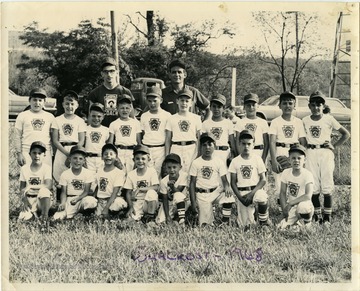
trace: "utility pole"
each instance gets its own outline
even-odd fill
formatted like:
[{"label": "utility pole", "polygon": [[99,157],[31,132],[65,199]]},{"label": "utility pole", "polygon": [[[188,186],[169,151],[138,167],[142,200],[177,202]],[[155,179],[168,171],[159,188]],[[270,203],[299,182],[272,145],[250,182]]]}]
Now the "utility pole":
[{"label": "utility pole", "polygon": [[[110,11],[111,23],[111,30],[112,48],[112,56],[116,62],[117,66],[118,69],[119,67],[119,58],[118,49],[117,32],[115,26],[115,16],[114,11]],[[118,75],[118,80],[120,84],[120,79]]]},{"label": "utility pole", "polygon": [[[295,15],[295,23],[296,41],[296,56],[295,73],[297,74],[299,66],[299,57],[300,51],[298,35],[298,29],[299,31],[298,24],[298,11],[288,11],[285,13],[290,14],[294,13]],[[299,85],[299,78],[300,76],[297,77],[296,86],[296,92],[298,96],[300,90]]]}]

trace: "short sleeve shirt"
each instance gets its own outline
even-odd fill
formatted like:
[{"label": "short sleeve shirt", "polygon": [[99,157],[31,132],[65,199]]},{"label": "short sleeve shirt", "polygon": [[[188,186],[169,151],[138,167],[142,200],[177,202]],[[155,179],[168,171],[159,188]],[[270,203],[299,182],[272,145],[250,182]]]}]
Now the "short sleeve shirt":
[{"label": "short sleeve shirt", "polygon": [[236,126],[235,131],[240,133],[243,130],[249,130],[253,132],[255,140],[254,145],[263,145],[264,143],[263,138],[263,134],[264,134],[268,133],[269,127],[266,120],[263,119],[258,117],[254,119],[250,119],[245,117],[245,118],[241,119],[238,121]]},{"label": "short sleeve shirt", "polygon": [[53,129],[57,129],[59,133],[59,142],[78,142],[79,138],[78,134],[86,131],[86,125],[83,119],[76,115],[74,115],[72,119],[68,119],[64,117],[64,114],[55,118],[53,123],[52,126]]},{"label": "short sleeve shirt", "polygon": [[119,169],[115,167],[114,169],[108,172],[105,172],[103,168],[100,168],[96,174],[96,181],[98,188],[97,197],[102,199],[106,198],[110,198],[112,194],[115,187],[123,187],[124,185],[125,179],[125,175],[124,171]]},{"label": "short sleeve shirt", "polygon": [[148,145],[161,145],[165,143],[165,129],[167,121],[171,115],[170,113],[160,108],[158,113],[154,114],[149,111],[142,114],[140,122],[141,124],[141,128],[144,133],[143,140],[142,139],[143,144]]},{"label": "short sleeve shirt", "polygon": [[289,168],[284,170],[281,175],[281,182],[286,184],[287,186],[287,196],[289,200],[290,201],[295,199],[305,194],[305,189],[307,184],[312,183],[313,183],[313,176],[311,172],[304,168],[299,176],[294,176],[292,173],[292,168]]},{"label": "short sleeve shirt", "polygon": [[134,190],[159,184],[158,175],[156,171],[153,167],[149,167],[144,175],[140,176],[137,174],[137,170],[135,169],[129,172],[126,179],[124,186],[125,189],[129,189]]},{"label": "short sleeve shirt", "polygon": [[101,154],[102,148],[105,144],[109,137],[109,128],[104,126],[97,127],[97,128],[93,127],[89,124],[86,128],[85,141],[85,148],[87,153],[92,153]]},{"label": "short sleeve shirt", "polygon": [[166,130],[172,131],[172,142],[187,141],[197,141],[197,132],[201,130],[201,118],[197,115],[189,112],[184,116],[178,114],[178,113],[171,116],[168,120],[166,126]]},{"label": "short sleeve shirt", "polygon": [[[183,191],[184,195],[187,191],[188,185],[188,176],[186,172],[181,171],[179,172],[179,176],[178,178],[174,184],[175,187],[183,186],[185,187]],[[160,187],[159,192],[162,194],[166,195],[170,189],[168,186],[169,178],[169,174],[162,179],[160,183]]]},{"label": "short sleeve shirt", "polygon": [[269,135],[276,135],[277,139],[276,141],[279,142],[288,144],[299,143],[299,138],[306,137],[305,131],[303,123],[298,117],[292,116],[290,121],[287,121],[282,118],[282,115],[272,120],[269,130]]},{"label": "short sleeve shirt", "polygon": [[223,119],[222,121],[214,121],[211,119],[206,119],[202,124],[202,132],[212,133],[213,134],[215,138],[216,146],[228,146],[229,138],[229,136],[234,134],[233,127],[233,125],[231,121],[227,119]]},{"label": "short sleeve shirt", "polygon": [[127,121],[121,120],[119,117],[117,120],[113,121],[110,125],[109,130],[111,134],[114,134],[115,138],[115,142],[114,144],[118,145],[129,146],[136,145],[137,141],[136,137],[138,133],[141,133],[140,123],[137,119],[131,118],[130,117]]},{"label": "short sleeve shirt", "polygon": [[67,188],[67,195],[73,195],[78,196],[82,194],[85,188],[85,184],[91,183],[95,181],[95,177],[93,172],[85,168],[82,168],[81,173],[78,175],[74,175],[74,174],[70,168],[62,173],[61,175],[59,184],[62,186],[66,186]]},{"label": "short sleeve shirt", "polygon": [[30,165],[32,164],[26,164],[20,168],[20,181],[26,183],[26,187],[30,187],[27,193],[30,195],[37,195],[39,190],[38,187],[34,188],[31,188],[32,185],[37,186],[41,185],[45,185],[45,180],[52,180],[52,171],[51,167],[46,164],[43,163],[41,167],[38,171],[32,171]]}]

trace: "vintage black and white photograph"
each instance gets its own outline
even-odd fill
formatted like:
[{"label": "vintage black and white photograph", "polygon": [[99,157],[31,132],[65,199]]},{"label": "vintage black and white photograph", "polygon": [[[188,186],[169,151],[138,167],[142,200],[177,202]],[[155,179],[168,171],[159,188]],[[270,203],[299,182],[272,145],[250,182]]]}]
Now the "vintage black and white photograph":
[{"label": "vintage black and white photograph", "polygon": [[74,290],[79,288],[137,290],[222,290],[226,288],[252,290],[359,290],[358,114],[359,82],[359,4],[335,2],[173,2],[3,2],[2,7],[2,78],[1,82],[2,214],[2,290],[46,290],[52,286]]}]

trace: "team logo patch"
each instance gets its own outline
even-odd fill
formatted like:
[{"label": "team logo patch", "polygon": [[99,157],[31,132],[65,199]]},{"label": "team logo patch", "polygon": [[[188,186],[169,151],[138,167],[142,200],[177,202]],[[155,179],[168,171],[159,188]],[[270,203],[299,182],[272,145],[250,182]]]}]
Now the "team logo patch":
[{"label": "team logo patch", "polygon": [[252,166],[250,166],[244,165],[240,167],[241,173],[243,178],[246,179],[250,179],[252,174]]},{"label": "team logo patch", "polygon": [[223,129],[219,127],[214,127],[212,128],[211,128],[210,132],[213,134],[216,140],[219,140],[223,132]]},{"label": "team logo patch", "polygon": [[179,126],[180,131],[184,132],[188,132],[189,131],[190,123],[189,121],[185,120],[180,120],[178,124]]},{"label": "team logo patch", "polygon": [[290,125],[284,125],[282,128],[284,135],[287,138],[292,138],[294,133],[294,126]]},{"label": "team logo patch", "polygon": [[257,128],[257,125],[253,123],[248,123],[245,125],[245,129],[249,130],[253,132],[255,132]]},{"label": "team logo patch", "polygon": [[201,168],[201,174],[204,179],[210,180],[213,172],[213,169],[211,167],[205,166]]},{"label": "team logo patch", "polygon": [[41,183],[41,179],[38,177],[30,177],[29,180],[29,184],[32,185],[40,185]]},{"label": "team logo patch", "polygon": [[139,188],[143,188],[148,187],[148,182],[145,180],[141,180],[137,182],[137,187]]},{"label": "team logo patch", "polygon": [[109,182],[107,178],[103,177],[100,177],[99,184],[100,191],[105,192],[106,190],[106,188]]},{"label": "team logo patch", "polygon": [[311,136],[315,138],[319,138],[321,133],[321,127],[319,126],[310,126],[310,130]]},{"label": "team logo patch", "polygon": [[83,190],[84,188],[84,184],[82,180],[73,179],[71,183],[74,189],[77,190]]},{"label": "team logo patch", "polygon": [[104,98],[105,114],[106,115],[117,115],[117,94],[106,94]]},{"label": "team logo patch", "polygon": [[298,184],[290,182],[288,182],[288,187],[289,195],[294,196],[292,197],[297,197],[299,190],[300,186]]},{"label": "team logo patch", "polygon": [[128,137],[129,137],[131,133],[131,128],[132,130],[131,126],[127,125],[122,125],[119,130],[121,131],[119,132],[123,135],[121,136]]},{"label": "team logo patch", "polygon": [[149,121],[150,129],[153,131],[158,131],[161,123],[162,122],[158,119],[160,118],[151,118]]},{"label": "team logo patch", "polygon": [[46,122],[42,119],[33,119],[31,122],[32,126],[35,131],[41,131],[45,123]]},{"label": "team logo patch", "polygon": [[62,128],[63,130],[64,135],[72,135],[73,131],[73,126],[70,124],[63,124]]},{"label": "team logo patch", "polygon": [[103,135],[99,132],[93,132],[93,130],[90,134],[90,139],[92,143],[99,143],[100,140],[102,136]]}]

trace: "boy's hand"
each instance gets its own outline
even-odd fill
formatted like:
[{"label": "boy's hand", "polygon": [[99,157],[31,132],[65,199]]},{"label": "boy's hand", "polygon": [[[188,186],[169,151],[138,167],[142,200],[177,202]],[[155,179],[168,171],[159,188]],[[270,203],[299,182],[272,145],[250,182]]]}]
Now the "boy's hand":
[{"label": "boy's hand", "polygon": [[61,211],[65,210],[65,203],[60,203],[58,207],[58,210]]},{"label": "boy's hand", "polygon": [[19,166],[22,166],[26,164],[25,158],[24,157],[22,153],[20,151],[17,155],[17,162]]},{"label": "boy's hand", "polygon": [[76,205],[76,202],[77,204],[79,200],[76,196],[76,198],[73,198],[70,202],[71,205]]},{"label": "boy's hand", "polygon": [[25,211],[29,211],[31,207],[31,206],[26,196],[23,196],[22,202],[23,200],[23,205],[22,210]]},{"label": "boy's hand", "polygon": [[129,217],[127,218],[131,217],[131,214],[136,215],[136,213],[134,209],[134,208],[131,207],[126,214],[126,217]]},{"label": "boy's hand", "polygon": [[271,164],[272,166],[272,170],[276,173],[281,173],[283,169],[282,170],[281,166],[277,161],[276,159],[274,162],[273,160]]},{"label": "boy's hand", "polygon": [[166,217],[166,224],[173,224],[173,219],[172,221],[171,217]]},{"label": "boy's hand", "polygon": [[192,205],[191,208],[191,209],[193,213],[194,214],[198,214],[198,212],[197,207]]},{"label": "boy's hand", "polygon": [[286,204],[285,209],[284,207],[283,212],[284,218],[286,218],[287,220],[289,213],[289,212],[292,206],[290,204]]},{"label": "boy's hand", "polygon": [[104,208],[101,214],[104,218],[107,218],[109,215],[109,210],[106,208]]},{"label": "boy's hand", "polygon": [[225,195],[226,197],[230,197],[233,196],[233,192],[230,186],[226,186],[225,189]]},{"label": "boy's hand", "polygon": [[120,169],[121,170],[125,169],[124,168],[123,164],[122,163],[118,157],[117,157],[114,164],[115,166],[116,167]]},{"label": "boy's hand", "polygon": [[251,192],[250,192],[245,195],[244,196],[244,200],[246,204],[246,206],[247,206],[251,205],[253,201],[253,197],[255,193]]},{"label": "boy's hand", "polygon": [[65,166],[68,168],[70,168],[70,157],[67,157],[65,161]]},{"label": "boy's hand", "polygon": [[333,151],[334,152],[335,151],[335,147],[333,146],[334,145],[329,142],[329,141],[325,141],[324,146],[324,147]]}]

